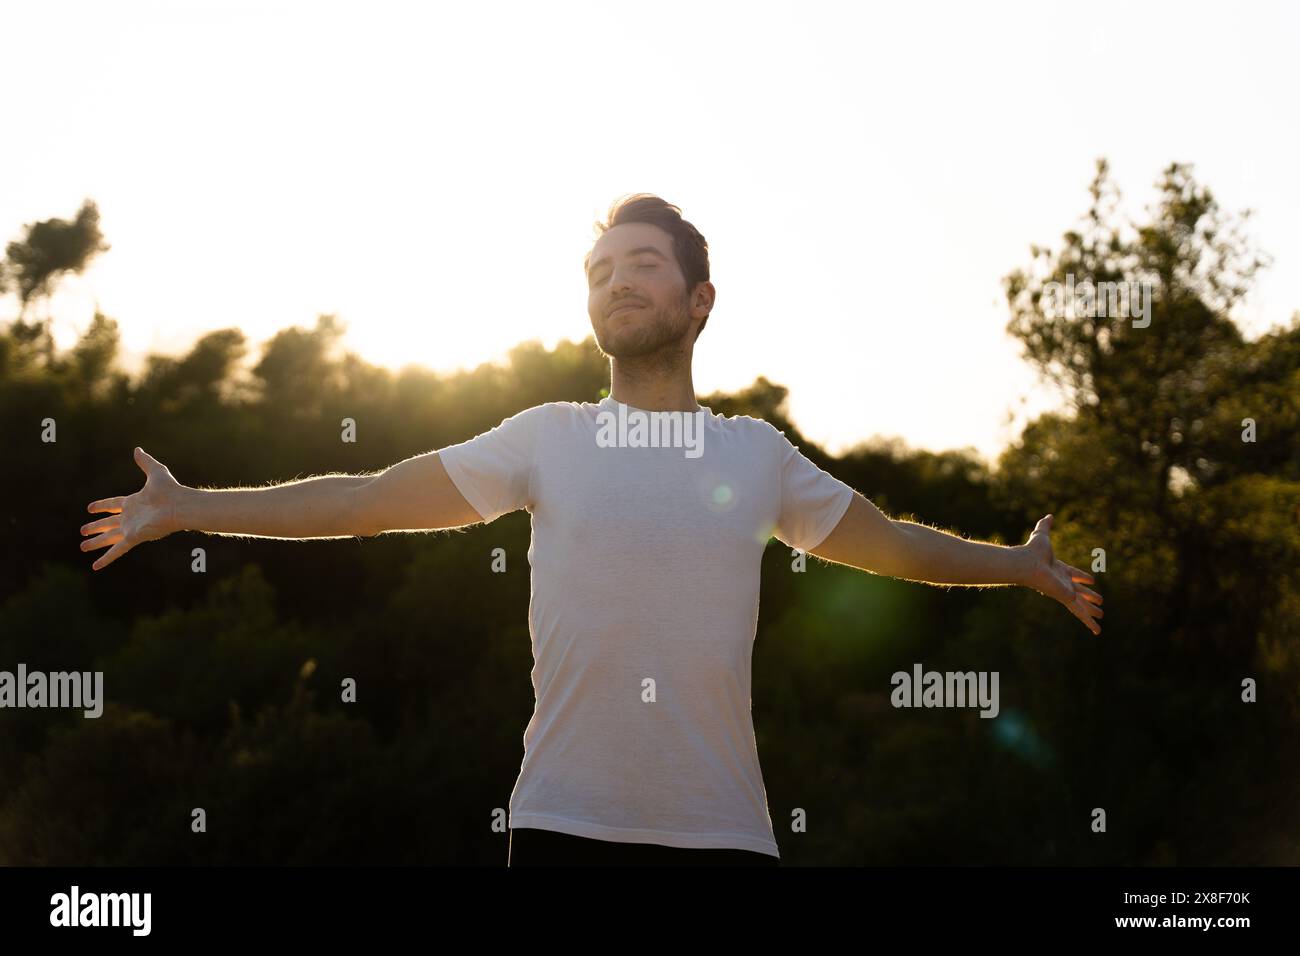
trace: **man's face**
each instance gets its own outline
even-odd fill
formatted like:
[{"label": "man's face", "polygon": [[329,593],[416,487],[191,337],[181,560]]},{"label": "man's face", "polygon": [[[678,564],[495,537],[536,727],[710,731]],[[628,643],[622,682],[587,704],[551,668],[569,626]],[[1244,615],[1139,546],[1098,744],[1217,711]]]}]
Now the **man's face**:
[{"label": "man's face", "polygon": [[652,354],[685,338],[693,328],[686,283],[673,252],[671,236],[659,227],[648,223],[627,223],[610,228],[597,241],[590,256],[587,276],[589,291],[589,313],[598,346],[605,355],[618,359],[635,358]]}]

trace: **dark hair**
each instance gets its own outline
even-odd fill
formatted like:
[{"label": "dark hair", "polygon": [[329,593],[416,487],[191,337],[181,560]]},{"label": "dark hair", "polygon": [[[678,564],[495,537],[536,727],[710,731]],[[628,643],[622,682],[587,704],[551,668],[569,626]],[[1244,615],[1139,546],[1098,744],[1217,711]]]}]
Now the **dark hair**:
[{"label": "dark hair", "polygon": [[[622,197],[614,202],[607,215],[607,221],[594,223],[596,229],[601,235],[615,226],[628,223],[648,223],[660,227],[672,237],[672,248],[679,267],[685,279],[688,297],[698,283],[710,280],[710,271],[707,240],[693,225],[682,218],[680,208],[652,194],[638,193]],[[584,271],[590,266],[590,250],[583,260]],[[707,314],[697,330],[697,339],[708,319]]]}]

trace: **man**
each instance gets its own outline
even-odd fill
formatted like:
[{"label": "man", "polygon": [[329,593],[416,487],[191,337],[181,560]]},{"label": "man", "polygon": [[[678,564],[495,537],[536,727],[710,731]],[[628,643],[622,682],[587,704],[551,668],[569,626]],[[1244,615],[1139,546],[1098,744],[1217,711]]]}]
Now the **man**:
[{"label": "man", "polygon": [[82,550],[111,547],[92,567],[103,568],[136,544],[182,529],[288,538],[375,535],[389,530],[452,528],[491,520],[524,507],[532,517],[530,630],[534,654],[535,711],[524,733],[525,753],[510,803],[509,865],[560,863],[727,864],[779,862],[755,742],[750,709],[750,662],[757,621],[761,557],[771,537],[829,561],[911,581],[965,585],[1017,584],[1033,588],[1065,604],[1095,634],[1102,614],[1091,576],[1054,558],[1047,515],[1019,548],[980,543],[884,516],[871,502],[809,461],[772,424],[747,416],[723,417],[696,403],[691,370],[693,346],[715,303],[705,239],[671,203],[638,193],[615,204],[586,260],[588,310],[598,346],[611,363],[611,394],[598,403],[552,402],[526,409],[468,441],[403,461],[374,476],[328,476],[263,489],[202,491],[179,485],[163,465],[136,448],[146,487],[133,495],[92,502],[88,510],[113,515],[84,525]]}]

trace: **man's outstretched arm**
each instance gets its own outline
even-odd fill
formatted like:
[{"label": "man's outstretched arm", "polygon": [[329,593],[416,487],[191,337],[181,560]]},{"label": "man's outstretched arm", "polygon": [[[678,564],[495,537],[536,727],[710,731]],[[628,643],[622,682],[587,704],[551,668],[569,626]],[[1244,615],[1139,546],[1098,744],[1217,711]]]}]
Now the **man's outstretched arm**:
[{"label": "man's outstretched arm", "polygon": [[1050,540],[1051,514],[1040,520],[1025,545],[1009,546],[968,540],[919,524],[887,518],[873,503],[856,491],[847,512],[829,536],[810,552],[819,558],[887,576],[932,584],[979,586],[1016,585],[1030,587],[1062,603],[1095,634],[1100,634],[1102,596],[1084,585],[1096,583],[1091,574],[1055,559]]},{"label": "man's outstretched arm", "polygon": [[147,481],[135,494],[102,499],[89,503],[87,511],[111,515],[82,525],[82,551],[110,548],[92,566],[92,571],[103,568],[139,544],[186,529],[221,534],[293,539],[369,536],[392,530],[440,530],[477,523],[483,520],[453,484],[436,452],[429,452],[396,464],[375,475],[326,475],[264,488],[202,489],[181,485],[167,467],[137,447],[133,455]]}]

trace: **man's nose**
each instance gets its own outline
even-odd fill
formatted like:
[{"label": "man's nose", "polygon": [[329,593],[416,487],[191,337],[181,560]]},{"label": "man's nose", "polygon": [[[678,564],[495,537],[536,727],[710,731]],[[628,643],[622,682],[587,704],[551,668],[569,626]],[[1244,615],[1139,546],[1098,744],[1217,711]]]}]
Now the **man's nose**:
[{"label": "man's nose", "polygon": [[611,275],[609,287],[612,295],[616,297],[627,292],[631,287],[630,271],[616,268]]}]

